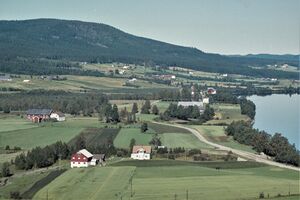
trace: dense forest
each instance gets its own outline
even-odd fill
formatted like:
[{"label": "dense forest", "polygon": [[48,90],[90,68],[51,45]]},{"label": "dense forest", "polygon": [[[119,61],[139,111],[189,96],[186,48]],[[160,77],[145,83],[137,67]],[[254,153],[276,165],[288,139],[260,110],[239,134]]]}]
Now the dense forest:
[{"label": "dense forest", "polygon": [[300,163],[300,158],[299,153],[296,148],[295,145],[291,145],[288,140],[288,139],[283,136],[279,133],[276,133],[272,136],[264,131],[260,131],[256,129],[254,129],[250,123],[242,121],[238,121],[236,122],[232,122],[226,129],[226,133],[231,136],[240,143],[253,146],[254,149],[258,152],[262,152],[270,156],[274,157],[275,161],[294,165],[299,167]]},{"label": "dense forest", "polygon": [[[256,69],[248,66],[260,66],[270,64],[278,64],[287,63],[293,65],[299,64],[293,60],[287,59],[277,59],[250,57],[230,57],[217,54],[206,53],[195,48],[179,46],[136,36],[126,33],[108,25],[102,24],[73,21],[50,19],[34,19],[36,20],[12,21],[0,21],[0,27],[1,31],[0,40],[0,68],[1,72],[22,73],[32,74],[33,69],[36,65],[29,62],[24,66],[24,59],[31,59],[35,62],[42,58],[43,59],[100,63],[118,62],[139,64],[150,63],[153,65],[170,66],[182,66],[193,69],[211,72],[239,74],[264,77],[277,77],[297,79],[298,75],[297,73],[265,69]],[[44,63],[44,67],[51,66],[51,63]],[[66,70],[62,73],[68,73]]]}]

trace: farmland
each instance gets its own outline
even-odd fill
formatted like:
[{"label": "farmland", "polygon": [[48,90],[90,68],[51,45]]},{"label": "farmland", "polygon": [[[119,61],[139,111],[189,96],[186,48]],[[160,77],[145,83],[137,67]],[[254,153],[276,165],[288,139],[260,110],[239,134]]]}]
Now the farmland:
[{"label": "farmland", "polygon": [[[24,149],[28,149],[37,146],[43,146],[54,143],[59,140],[67,142],[71,139],[77,135],[86,127],[103,127],[104,125],[99,122],[96,118],[68,118],[68,120],[64,122],[56,123],[42,123],[37,125],[29,122],[25,119],[17,120],[22,122],[19,126],[15,127],[12,125],[10,118],[4,119],[6,120],[1,120],[1,124],[4,124],[5,129],[10,131],[0,131],[0,147],[4,147],[9,144],[11,147],[18,146]],[[15,118],[12,119],[15,120]]]},{"label": "farmland", "polygon": [[[48,190],[49,199],[121,199],[129,199],[130,196],[130,178],[133,173],[133,179],[132,183],[133,189],[133,196],[131,199],[172,199],[176,195],[178,199],[185,199],[187,190],[189,199],[219,199],[220,195],[224,199],[236,199],[247,198],[245,199],[257,198],[261,192],[272,197],[279,194],[283,195],[287,195],[290,190],[290,194],[299,194],[299,174],[296,172],[249,162],[244,162],[240,163],[236,162],[230,163],[223,162],[224,168],[220,162],[199,163],[176,161],[151,161],[123,161],[115,163],[113,166],[102,168],[74,169],[69,170],[56,179],[37,193],[33,199],[45,199]],[[220,166],[222,170],[216,170],[213,166]],[[73,190],[79,186],[81,190]]]},{"label": "farmland", "polygon": [[[35,195],[33,199],[45,199],[48,194],[49,199],[117,199],[119,195],[124,195],[124,192],[128,190],[129,180],[135,169],[135,167],[110,167],[100,168],[96,167],[96,168],[79,169],[75,169],[69,170],[56,179],[41,190]],[[74,190],[74,188],[80,188],[80,190]]]},{"label": "farmland", "polygon": [[229,147],[246,151],[251,152],[255,152],[251,147],[251,146],[244,145],[239,143],[236,141],[234,141],[232,137],[225,134],[225,127],[221,126],[202,125],[197,125],[199,126],[191,126],[197,130],[205,137],[209,140],[215,143],[223,145]]}]

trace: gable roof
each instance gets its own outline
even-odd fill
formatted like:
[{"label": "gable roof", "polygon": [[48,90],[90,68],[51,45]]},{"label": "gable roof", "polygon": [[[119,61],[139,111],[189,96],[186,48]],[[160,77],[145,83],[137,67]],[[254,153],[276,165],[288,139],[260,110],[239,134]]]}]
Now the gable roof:
[{"label": "gable roof", "polygon": [[92,155],[89,151],[85,150],[87,149],[83,149],[79,151],[76,153],[81,153],[82,154],[88,158],[89,158],[93,157],[93,153]]},{"label": "gable roof", "polygon": [[138,153],[139,150],[143,150],[147,153],[151,153],[151,146],[135,145],[137,146],[133,146],[132,153]]},{"label": "gable roof", "polygon": [[65,117],[65,114],[61,112],[57,111],[58,112],[52,112],[56,114],[60,117]]},{"label": "gable roof", "polygon": [[25,113],[28,115],[50,115],[52,113],[52,109],[30,109]]}]

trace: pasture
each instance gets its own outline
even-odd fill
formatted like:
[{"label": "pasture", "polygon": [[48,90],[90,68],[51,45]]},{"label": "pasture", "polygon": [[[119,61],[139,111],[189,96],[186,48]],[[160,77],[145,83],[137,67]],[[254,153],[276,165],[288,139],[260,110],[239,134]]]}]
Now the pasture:
[{"label": "pasture", "polygon": [[249,119],[246,115],[242,115],[241,112],[240,105],[238,104],[212,104],[213,109],[214,108],[216,116],[219,118],[217,119],[211,120],[205,123],[206,124],[225,124],[229,124],[233,121],[244,120],[249,120]]},{"label": "pasture", "polygon": [[65,200],[70,199],[101,199],[105,200],[114,199],[119,199],[129,188],[129,181],[136,167],[93,167],[95,168],[75,169],[71,169],[66,172],[57,178],[41,190],[35,195],[33,199],[44,199],[48,196],[49,199],[61,199]]},{"label": "pasture", "polygon": [[3,132],[16,130],[32,128],[37,127],[37,125],[30,122],[25,119],[21,118],[20,116],[10,115],[0,115],[0,132]]},{"label": "pasture", "polygon": [[[0,131],[0,147],[4,148],[7,144],[12,147],[17,146],[21,147],[23,149],[30,149],[37,146],[45,146],[56,142],[60,140],[61,141],[67,142],[80,133],[84,128],[91,127],[103,127],[105,124],[100,123],[97,118],[67,118],[67,121],[63,122],[55,122],[57,123],[46,122],[38,124],[34,124],[29,122],[25,119],[21,119],[24,121],[24,125],[19,127],[15,130],[13,129],[13,125],[7,127],[6,129],[10,129],[10,131]],[[4,123],[1,119],[1,123]]]},{"label": "pasture", "polygon": [[[259,194],[262,192],[272,198],[278,195],[286,195],[290,192],[292,194],[299,194],[299,174],[294,171],[282,169],[252,162],[191,162],[164,160],[138,161],[129,160],[117,162],[108,167],[100,167],[81,169],[71,169],[64,173],[38,192],[33,199],[46,199],[47,193],[49,199],[101,199],[105,200],[116,199],[149,200],[158,199],[156,200],[173,199],[186,199],[187,192],[189,200],[208,199],[228,199],[232,200],[237,199],[258,199]],[[131,191],[131,184],[130,179],[132,175],[132,197],[130,197]],[[217,171],[216,166],[222,168]],[[293,199],[294,197],[282,199]],[[73,189],[80,188],[80,190]]]},{"label": "pasture", "polygon": [[136,141],[136,144],[139,145],[149,145],[150,140],[151,141],[153,135],[153,131],[152,133],[141,133],[140,129],[138,128],[122,128],[117,136],[114,141],[114,146],[120,148],[129,148],[130,142],[130,141],[133,137]]},{"label": "pasture", "polygon": [[[186,199],[186,191],[188,190],[189,199],[220,199],[221,196],[224,199],[253,199],[258,198],[260,192],[264,192],[266,196],[268,194],[273,197],[279,194],[283,195],[287,195],[290,189],[291,194],[299,194],[299,174],[294,171],[287,170],[266,166],[252,166],[245,162],[245,168],[242,163],[235,162],[236,164],[231,163],[233,168],[231,169],[229,164],[226,169],[216,170],[217,169],[198,165],[176,165],[176,161],[173,166],[170,162],[164,166],[162,165],[154,167],[150,167],[149,162],[145,167],[137,165],[136,171],[133,178],[133,185],[134,195],[132,199],[173,199],[176,194],[178,199]],[[219,167],[223,165],[218,162]],[[125,166],[129,163],[124,162]],[[153,162],[157,161],[149,161]]]},{"label": "pasture", "polygon": [[233,148],[250,152],[254,153],[255,152],[252,148],[251,146],[246,146],[248,145],[241,144],[234,140],[231,136],[227,136],[225,133],[225,127],[221,126],[203,125],[194,125],[196,126],[191,126],[191,127],[196,129],[208,140],[218,144]]}]

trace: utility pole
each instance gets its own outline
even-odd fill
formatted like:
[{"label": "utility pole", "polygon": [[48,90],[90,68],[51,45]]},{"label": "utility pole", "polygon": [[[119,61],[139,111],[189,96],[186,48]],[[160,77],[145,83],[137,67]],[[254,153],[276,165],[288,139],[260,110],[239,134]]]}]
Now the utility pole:
[{"label": "utility pole", "polygon": [[291,195],[290,190],[290,182],[289,185],[289,197]]},{"label": "utility pole", "polygon": [[174,195],[174,200],[177,200],[177,194]]},{"label": "utility pole", "polygon": [[130,180],[131,190],[131,197],[133,197],[132,182],[133,177],[132,175]]},{"label": "utility pole", "polygon": [[48,200],[48,190],[47,188],[46,199]]},{"label": "utility pole", "polygon": [[186,190],[186,200],[188,200],[188,190]]}]

